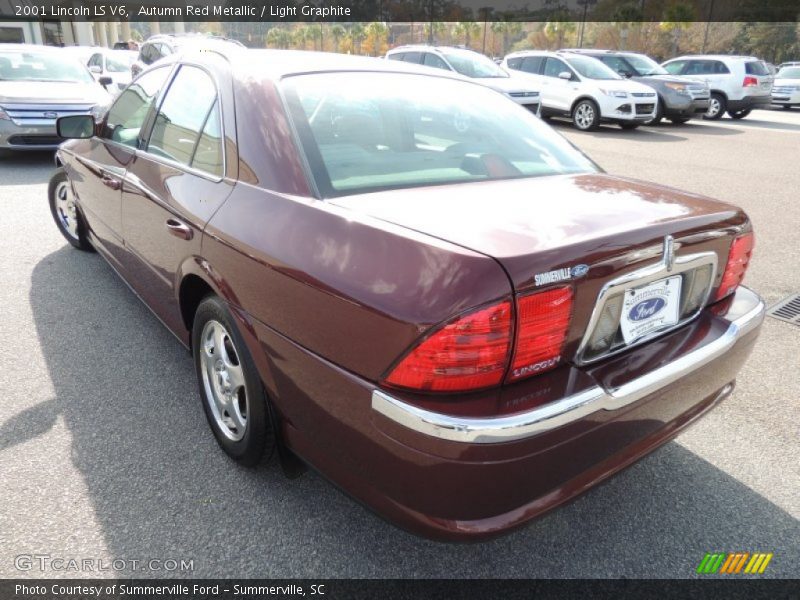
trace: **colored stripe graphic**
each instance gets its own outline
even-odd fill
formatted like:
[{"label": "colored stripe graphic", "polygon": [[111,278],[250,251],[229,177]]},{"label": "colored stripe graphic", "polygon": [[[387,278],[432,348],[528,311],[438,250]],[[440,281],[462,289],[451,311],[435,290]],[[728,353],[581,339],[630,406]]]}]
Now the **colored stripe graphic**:
[{"label": "colored stripe graphic", "polygon": [[747,552],[738,552],[734,553],[706,553],[695,571],[699,574],[741,574],[743,567],[746,574],[762,574],[773,557],[773,553],[757,553],[751,554]]}]

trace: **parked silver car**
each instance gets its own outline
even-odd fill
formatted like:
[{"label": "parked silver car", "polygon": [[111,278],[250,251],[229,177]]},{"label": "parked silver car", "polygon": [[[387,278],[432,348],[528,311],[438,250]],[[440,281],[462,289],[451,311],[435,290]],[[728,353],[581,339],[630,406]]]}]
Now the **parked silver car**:
[{"label": "parked silver car", "polygon": [[59,49],[33,45],[17,44],[0,45],[0,150],[38,150],[55,148],[63,141],[56,133],[56,121],[59,117],[80,114],[93,114],[97,117],[110,101],[110,96],[100,83],[95,81],[88,69],[75,58],[64,54]]}]

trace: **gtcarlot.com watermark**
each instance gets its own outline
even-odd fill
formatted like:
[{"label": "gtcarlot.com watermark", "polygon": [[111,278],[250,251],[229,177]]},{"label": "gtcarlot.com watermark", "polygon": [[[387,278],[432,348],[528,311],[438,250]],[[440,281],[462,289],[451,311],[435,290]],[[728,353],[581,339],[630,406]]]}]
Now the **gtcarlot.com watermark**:
[{"label": "gtcarlot.com watermark", "polygon": [[112,559],[102,558],[52,556],[48,554],[19,554],[14,559],[14,566],[18,571],[31,572],[103,572],[194,572],[194,559],[152,558],[143,559],[127,558],[116,558]]}]

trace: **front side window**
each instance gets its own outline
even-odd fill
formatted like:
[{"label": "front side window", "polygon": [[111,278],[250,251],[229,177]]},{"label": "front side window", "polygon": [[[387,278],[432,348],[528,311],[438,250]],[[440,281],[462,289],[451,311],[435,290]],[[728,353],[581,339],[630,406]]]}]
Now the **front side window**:
[{"label": "front side window", "polygon": [[664,65],[664,68],[669,74],[676,75],[680,75],[683,69],[686,64],[686,60],[677,60]]},{"label": "front side window", "polygon": [[558,78],[560,73],[565,72],[572,74],[572,73],[568,66],[563,61],[551,57],[547,57],[545,65],[544,75],[551,77]]},{"label": "front side window", "polygon": [[318,187],[324,197],[330,197],[388,189],[463,182],[596,171],[594,165],[560,136],[527,111],[490,89],[460,81],[412,74],[338,73],[295,76],[283,80],[283,90],[305,154]]},{"label": "front side window", "polygon": [[450,70],[450,69],[446,62],[436,55],[428,52],[424,56],[424,64],[427,66],[433,67],[445,70]]},{"label": "front side window", "polygon": [[[213,80],[205,71],[196,67],[183,65],[180,69],[168,89],[157,114],[147,147],[148,152],[191,167],[195,160],[204,165],[217,164],[211,155],[215,153],[220,157],[222,153],[216,90]],[[221,170],[214,167],[213,174],[219,175]],[[196,155],[199,150],[203,158]]]},{"label": "front side window", "polygon": [[161,67],[143,74],[120,94],[109,110],[104,125],[102,137],[132,147],[137,147],[142,126],[158,93],[166,82],[170,69]]}]

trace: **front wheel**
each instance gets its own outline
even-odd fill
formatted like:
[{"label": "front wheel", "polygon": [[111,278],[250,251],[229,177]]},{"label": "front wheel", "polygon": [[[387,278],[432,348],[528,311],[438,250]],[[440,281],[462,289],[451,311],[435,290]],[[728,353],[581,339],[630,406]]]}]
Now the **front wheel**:
[{"label": "front wheel", "polygon": [[64,167],[59,167],[51,178],[48,187],[48,199],[51,213],[60,232],[71,245],[81,250],[92,251],[93,249],[87,238],[85,222],[77,207],[71,184],[68,179]]},{"label": "front wheel", "polygon": [[709,101],[709,105],[707,111],[703,116],[704,119],[711,120],[717,120],[722,117],[726,110],[726,102],[725,97],[718,93],[712,93]]},{"label": "front wheel", "polygon": [[586,99],[581,101],[574,107],[572,118],[575,127],[582,131],[588,131],[595,130],[599,126],[600,118],[599,110],[596,104],[591,100]]},{"label": "front wheel", "polygon": [[268,459],[275,447],[275,435],[270,421],[266,395],[254,362],[229,310],[219,297],[211,295],[201,302],[195,314],[192,335],[192,349],[203,407],[214,435],[222,449],[233,459],[246,466],[255,466],[263,459]]},{"label": "front wheel", "polygon": [[751,109],[745,109],[737,111],[730,111],[732,110],[727,111],[729,116],[734,119],[740,119],[744,118],[750,114]]}]

